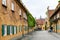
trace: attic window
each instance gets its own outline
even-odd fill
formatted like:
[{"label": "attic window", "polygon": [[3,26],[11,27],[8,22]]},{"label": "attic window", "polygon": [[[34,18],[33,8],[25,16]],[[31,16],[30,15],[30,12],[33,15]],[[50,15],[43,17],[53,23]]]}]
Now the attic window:
[{"label": "attic window", "polygon": [[14,3],[12,3],[12,11],[14,11]]},{"label": "attic window", "polygon": [[2,4],[6,6],[6,0],[2,0]]},{"label": "attic window", "polygon": [[6,4],[6,0],[2,0],[2,6],[6,8],[7,8]]},{"label": "attic window", "polygon": [[19,9],[19,15],[21,15],[21,9]]},{"label": "attic window", "polygon": [[27,19],[26,13],[23,14],[24,19]]}]

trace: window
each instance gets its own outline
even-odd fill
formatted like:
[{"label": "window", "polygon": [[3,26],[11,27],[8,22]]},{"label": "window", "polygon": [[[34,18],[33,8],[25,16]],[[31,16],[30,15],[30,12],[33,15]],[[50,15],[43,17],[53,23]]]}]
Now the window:
[{"label": "window", "polygon": [[19,27],[17,27],[17,31],[19,32]]},{"label": "window", "polygon": [[27,31],[27,26],[25,26],[25,31]]},{"label": "window", "polygon": [[6,0],[2,0],[2,4],[6,6]]},{"label": "window", "polygon": [[12,34],[14,34],[14,26],[12,26]]},{"label": "window", "polygon": [[7,26],[5,24],[4,28],[5,26],[4,30],[5,32],[4,36],[8,35],[7,34]]},{"label": "window", "polygon": [[14,3],[12,3],[12,11],[14,11]]},{"label": "window", "polygon": [[56,19],[55,15],[54,18],[55,19]]},{"label": "window", "polygon": [[55,15],[54,18],[55,20],[57,17],[57,15]]},{"label": "window", "polygon": [[21,25],[19,29],[21,33],[22,30]]},{"label": "window", "polygon": [[59,18],[60,14],[59,16],[59,12],[57,15],[57,18]]},{"label": "window", "polygon": [[7,35],[10,35],[10,25],[8,25],[7,28]]},{"label": "window", "polygon": [[14,27],[14,34],[16,34],[16,27]]},{"label": "window", "polygon": [[25,12],[23,15],[23,16],[26,20],[27,18],[27,16]]},{"label": "window", "polygon": [[10,35],[12,35],[12,26],[10,26]]},{"label": "window", "polygon": [[17,32],[17,25],[16,27],[16,34]]},{"label": "window", "polygon": [[26,26],[24,28],[26,32],[28,29],[28,27]]},{"label": "window", "polygon": [[21,9],[19,9],[19,15],[21,15]]},{"label": "window", "polygon": [[7,26],[6,25],[2,25],[2,36],[6,36],[7,34]]}]

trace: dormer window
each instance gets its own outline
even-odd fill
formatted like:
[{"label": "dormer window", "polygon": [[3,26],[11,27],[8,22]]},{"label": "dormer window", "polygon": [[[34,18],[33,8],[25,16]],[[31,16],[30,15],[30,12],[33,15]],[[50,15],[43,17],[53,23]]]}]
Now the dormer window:
[{"label": "dormer window", "polygon": [[12,3],[12,11],[14,11],[14,3]]},{"label": "dormer window", "polygon": [[6,6],[6,0],[2,0],[2,4]]}]

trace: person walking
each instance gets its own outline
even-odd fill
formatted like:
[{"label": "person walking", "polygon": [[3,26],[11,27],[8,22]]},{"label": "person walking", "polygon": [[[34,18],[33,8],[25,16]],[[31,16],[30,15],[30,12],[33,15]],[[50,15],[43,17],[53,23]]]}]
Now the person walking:
[{"label": "person walking", "polygon": [[53,31],[53,27],[51,26],[50,28],[50,32],[52,32]]}]

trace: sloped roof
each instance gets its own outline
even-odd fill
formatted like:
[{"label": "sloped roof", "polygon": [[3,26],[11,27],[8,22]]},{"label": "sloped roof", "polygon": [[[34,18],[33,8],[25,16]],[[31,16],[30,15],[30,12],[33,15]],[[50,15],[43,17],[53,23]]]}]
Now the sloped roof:
[{"label": "sloped roof", "polygon": [[39,25],[43,25],[45,21],[45,19],[36,19],[36,23]]},{"label": "sloped roof", "polygon": [[49,18],[53,15],[54,11],[55,10],[48,10],[48,14]]},{"label": "sloped roof", "polygon": [[55,9],[54,12],[50,18],[60,10],[60,1],[58,1],[58,4]]}]

